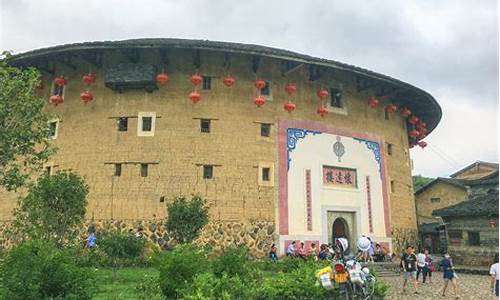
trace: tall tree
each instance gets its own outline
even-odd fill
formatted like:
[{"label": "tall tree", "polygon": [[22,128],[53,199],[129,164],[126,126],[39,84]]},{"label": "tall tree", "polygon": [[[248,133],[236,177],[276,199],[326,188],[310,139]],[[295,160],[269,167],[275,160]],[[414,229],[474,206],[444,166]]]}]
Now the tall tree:
[{"label": "tall tree", "polygon": [[36,87],[40,84],[40,74],[35,68],[22,69],[16,68],[9,65],[10,54],[4,51],[0,57],[0,185],[9,190],[14,190],[26,184],[27,179],[42,168],[43,164],[54,151],[50,146],[47,138],[49,131],[47,122],[52,116],[44,109],[47,101],[38,95]]}]

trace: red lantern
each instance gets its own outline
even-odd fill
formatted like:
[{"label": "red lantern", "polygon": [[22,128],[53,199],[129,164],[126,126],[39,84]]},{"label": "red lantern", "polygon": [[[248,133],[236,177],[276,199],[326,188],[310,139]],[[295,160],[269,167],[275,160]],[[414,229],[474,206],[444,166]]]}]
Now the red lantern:
[{"label": "red lantern", "polygon": [[256,79],[258,80],[255,80],[254,84],[257,89],[261,90],[265,88],[266,86],[266,81],[265,81],[261,79]]},{"label": "red lantern", "polygon": [[322,117],[323,117],[329,113],[327,112],[329,112],[327,108],[323,106],[322,106],[318,108],[317,113]]},{"label": "red lantern", "polygon": [[406,118],[410,116],[411,115],[411,111],[407,108],[403,108],[400,113],[401,116]]},{"label": "red lantern", "polygon": [[86,104],[91,101],[93,100],[93,96],[89,91],[85,91],[80,94],[80,98],[82,99],[85,104]]},{"label": "red lantern", "polygon": [[295,93],[297,89],[295,84],[291,83],[288,83],[285,87],[285,91],[290,95],[294,94]]},{"label": "red lantern", "polygon": [[417,123],[419,120],[419,118],[415,116],[411,116],[408,121],[409,123],[413,125],[417,124]]},{"label": "red lantern", "polygon": [[324,88],[322,88],[318,90],[317,94],[320,99],[323,100],[327,98],[329,94],[327,90]]},{"label": "red lantern", "polygon": [[190,79],[193,85],[197,86],[198,85],[202,82],[202,77],[200,75],[196,74],[192,75]]},{"label": "red lantern", "polygon": [[190,93],[189,97],[193,104],[195,104],[201,100],[201,96],[199,92],[195,91],[194,91]]},{"label": "red lantern", "polygon": [[62,103],[63,103],[63,97],[59,95],[52,95],[50,98],[50,102],[56,106]]},{"label": "red lantern", "polygon": [[229,76],[224,77],[223,81],[224,85],[226,85],[228,87],[232,86],[235,82],[235,78],[229,75]]},{"label": "red lantern", "polygon": [[62,76],[61,76],[54,78],[54,83],[58,86],[63,86],[67,83],[66,79]]},{"label": "red lantern", "polygon": [[90,85],[94,83],[95,83],[95,75],[91,73],[87,73],[89,74],[85,74],[82,78],[84,82],[88,85]]},{"label": "red lantern", "polygon": [[427,145],[428,144],[424,141],[420,141],[416,144],[418,144],[418,147],[419,145],[422,149],[426,147]]},{"label": "red lantern", "polygon": [[413,130],[409,132],[409,136],[413,138],[415,138],[420,134],[419,131],[415,130]]},{"label": "red lantern", "polygon": [[421,129],[426,128],[426,126],[427,124],[421,120],[420,119],[416,125],[417,129]]},{"label": "red lantern", "polygon": [[386,111],[390,113],[393,113],[397,111],[397,106],[394,104],[390,104],[386,106]]},{"label": "red lantern", "polygon": [[379,104],[379,100],[374,97],[370,97],[368,103],[370,107],[374,109],[377,108]]},{"label": "red lantern", "polygon": [[163,72],[158,74],[157,73],[156,80],[160,86],[164,86],[169,81],[169,77],[167,73]]},{"label": "red lantern", "polygon": [[421,140],[425,138],[427,135],[421,131],[419,131],[419,135],[417,136],[417,140]]},{"label": "red lantern", "polygon": [[291,113],[294,109],[295,111],[296,106],[295,104],[291,102],[287,102],[286,104],[285,102],[284,108],[287,112]]},{"label": "red lantern", "polygon": [[264,97],[260,96],[259,96],[255,98],[254,103],[259,107],[260,107],[265,104],[266,101]]}]

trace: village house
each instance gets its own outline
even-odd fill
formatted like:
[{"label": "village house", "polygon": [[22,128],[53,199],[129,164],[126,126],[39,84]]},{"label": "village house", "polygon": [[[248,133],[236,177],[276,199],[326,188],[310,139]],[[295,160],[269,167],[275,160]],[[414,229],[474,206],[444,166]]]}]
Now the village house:
[{"label": "village house", "polygon": [[[467,200],[471,200],[478,201],[480,195],[489,195],[488,192],[498,191],[498,180],[494,183],[495,173],[498,178],[498,164],[479,161],[477,161],[458,171],[453,174],[448,178],[439,177],[425,185],[415,192],[415,196],[418,226],[419,230],[420,244],[430,249],[431,253],[441,253],[447,249],[448,236],[446,231],[450,226],[445,226],[446,221],[444,221],[441,215],[433,213],[443,208],[443,213],[448,217],[448,213],[453,214],[456,209],[451,209],[452,207]],[[475,201],[474,203],[460,204],[465,206],[474,205]],[[473,215],[480,212],[475,211]]]},{"label": "village house", "polygon": [[442,218],[447,233],[448,251],[454,258],[455,263],[459,264],[487,266],[492,263],[495,254],[498,253],[499,234],[498,225],[499,196],[498,183],[498,170],[488,175],[478,179],[468,181],[467,185],[469,193],[465,200],[457,204],[435,210],[432,215]]}]

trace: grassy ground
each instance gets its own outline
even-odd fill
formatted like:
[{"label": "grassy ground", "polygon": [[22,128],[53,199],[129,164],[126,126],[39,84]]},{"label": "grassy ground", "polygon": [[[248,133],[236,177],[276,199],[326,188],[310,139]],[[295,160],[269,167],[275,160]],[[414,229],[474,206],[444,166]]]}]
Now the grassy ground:
[{"label": "grassy ground", "polygon": [[[154,276],[158,276],[158,271],[153,268],[125,268],[121,269],[118,269],[116,275],[116,279],[113,283],[113,269],[98,269],[96,272],[96,277],[98,284],[98,291],[94,298],[99,300],[130,299],[144,299],[146,298],[141,298],[142,294],[139,290],[136,290],[136,286],[146,277]],[[153,298],[148,297],[148,300],[157,300]]]}]

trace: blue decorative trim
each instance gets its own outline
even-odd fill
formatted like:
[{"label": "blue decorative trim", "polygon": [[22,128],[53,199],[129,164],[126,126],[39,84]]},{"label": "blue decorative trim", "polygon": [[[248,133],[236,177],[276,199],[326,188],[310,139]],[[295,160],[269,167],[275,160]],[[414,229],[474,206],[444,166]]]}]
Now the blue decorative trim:
[{"label": "blue decorative trim", "polygon": [[296,148],[298,140],[301,139],[305,138],[308,134],[312,134],[313,136],[321,133],[322,132],[295,128],[288,128],[287,131],[287,157],[288,165],[287,170],[289,170],[291,162],[291,152]]},{"label": "blue decorative trim", "polygon": [[381,159],[380,146],[378,142],[357,138],[352,138],[355,140],[356,140],[361,143],[364,143],[367,147],[370,150],[374,153],[375,159],[378,165],[378,170],[381,177],[382,179],[381,166]]}]

